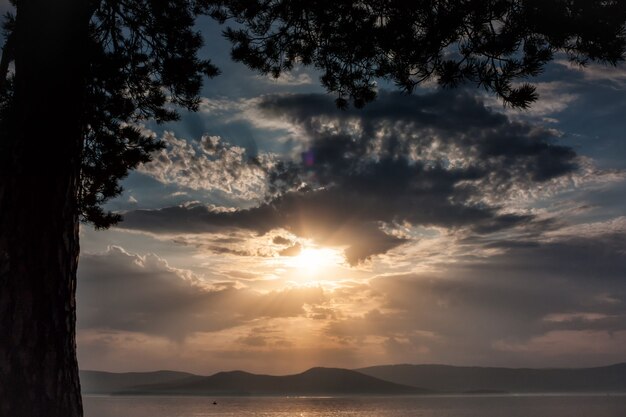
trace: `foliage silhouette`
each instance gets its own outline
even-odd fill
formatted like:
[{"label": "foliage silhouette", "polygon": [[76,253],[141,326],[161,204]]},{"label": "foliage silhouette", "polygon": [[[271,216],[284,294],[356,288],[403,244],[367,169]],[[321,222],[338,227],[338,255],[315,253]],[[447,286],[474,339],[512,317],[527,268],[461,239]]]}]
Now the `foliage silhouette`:
[{"label": "foliage silhouette", "polygon": [[246,63],[251,68],[277,76],[297,64],[312,65],[323,71],[321,82],[329,91],[337,94],[337,105],[344,107],[351,101],[358,108],[376,97],[376,78],[389,79],[404,91],[411,92],[422,82],[434,80],[443,87],[454,87],[467,81],[497,95],[504,103],[515,107],[526,108],[538,98],[534,87],[529,83],[515,84],[520,80],[540,74],[545,64],[561,51],[572,61],[583,65],[591,61],[615,64],[623,59],[625,45],[624,22],[626,18],[626,3],[618,1],[577,0],[499,0],[415,1],[410,3],[394,0],[368,0],[358,1],[336,0],[220,0],[212,15],[220,21],[233,19],[243,27],[228,28],[224,34],[233,42],[232,59]]},{"label": "foliage silhouette", "polygon": [[[203,12],[202,2],[190,1],[151,1],[147,2],[104,0],[94,3],[88,35],[86,84],[84,116],[84,150],[82,158],[80,200],[81,216],[84,221],[93,223],[97,228],[106,228],[120,220],[120,215],[104,211],[101,206],[105,201],[123,192],[118,182],[140,163],[150,161],[150,153],[164,146],[158,139],[142,132],[138,124],[149,119],[161,123],[178,119],[175,106],[197,111],[203,76],[215,77],[220,71],[207,60],[196,57],[203,42],[200,32],[193,26],[197,14]],[[13,33],[16,19],[10,14],[6,21],[7,39],[4,57],[11,54],[10,48],[14,47]]]}]

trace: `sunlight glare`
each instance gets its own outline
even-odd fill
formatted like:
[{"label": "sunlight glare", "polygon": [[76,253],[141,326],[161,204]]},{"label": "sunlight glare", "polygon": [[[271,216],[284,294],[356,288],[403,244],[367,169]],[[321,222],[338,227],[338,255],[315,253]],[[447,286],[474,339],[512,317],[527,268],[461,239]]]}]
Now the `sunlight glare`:
[{"label": "sunlight glare", "polygon": [[336,251],[332,249],[322,249],[304,248],[297,256],[293,257],[291,264],[301,272],[304,272],[310,274],[314,274],[318,272],[322,269],[329,266],[336,265],[340,262],[340,258]]}]

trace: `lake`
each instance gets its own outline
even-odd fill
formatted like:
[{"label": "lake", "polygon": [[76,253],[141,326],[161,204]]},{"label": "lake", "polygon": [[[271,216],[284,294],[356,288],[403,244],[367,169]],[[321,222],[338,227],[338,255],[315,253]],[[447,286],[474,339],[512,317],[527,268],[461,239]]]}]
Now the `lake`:
[{"label": "lake", "polygon": [[599,417],[626,417],[626,395],[621,394],[611,395],[575,395],[555,394],[551,395],[455,395],[388,397],[179,397],[168,397],[84,396],[85,417],[199,417],[203,416],[246,417],[393,417]]}]

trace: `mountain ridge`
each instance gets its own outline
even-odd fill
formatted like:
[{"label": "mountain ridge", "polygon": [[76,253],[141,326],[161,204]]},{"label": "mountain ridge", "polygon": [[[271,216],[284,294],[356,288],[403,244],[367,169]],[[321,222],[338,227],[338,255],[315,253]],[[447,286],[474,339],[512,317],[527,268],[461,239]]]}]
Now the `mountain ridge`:
[{"label": "mountain ridge", "polygon": [[201,376],[185,372],[164,370],[145,372],[132,372],[116,373],[103,371],[81,370],[80,373],[81,389],[83,393],[92,394],[109,394],[132,386],[155,383],[162,383],[190,378],[200,377]]},{"label": "mountain ridge", "polygon": [[425,393],[430,391],[423,389],[389,382],[348,369],[315,367],[301,373],[281,376],[254,374],[243,371],[237,371],[219,372],[213,375],[196,379],[188,379],[166,383],[140,385],[115,393],[124,395],[135,394],[178,395],[182,394],[187,395],[313,395],[332,394],[336,395],[359,394],[370,394],[401,395]]},{"label": "mountain ridge", "polygon": [[218,372],[208,377],[185,372],[168,371],[113,373],[102,371],[81,370],[82,391],[87,394],[154,395],[300,395],[327,394],[333,395],[366,394],[399,395],[449,393],[506,393],[577,392],[626,392],[626,363],[617,363],[612,365],[586,368],[515,368],[429,364],[416,365],[412,364],[379,365],[352,370],[340,368],[315,367],[300,373],[285,375],[270,375],[256,374],[240,370]]},{"label": "mountain ridge", "polygon": [[421,384],[430,389],[441,392],[502,391],[524,393],[559,392],[626,392],[626,363],[618,363],[610,365],[586,368],[516,368],[469,366],[458,366],[434,364],[416,365],[407,364],[393,365],[382,365],[356,369],[359,372],[393,382],[410,385]]}]

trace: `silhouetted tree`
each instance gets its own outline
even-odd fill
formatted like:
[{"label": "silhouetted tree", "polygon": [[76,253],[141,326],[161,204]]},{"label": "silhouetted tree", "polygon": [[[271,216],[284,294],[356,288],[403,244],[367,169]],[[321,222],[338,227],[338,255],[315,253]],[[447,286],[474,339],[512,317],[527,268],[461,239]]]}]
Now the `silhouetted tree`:
[{"label": "silhouetted tree", "polygon": [[376,97],[376,78],[389,79],[406,92],[411,92],[423,81],[433,80],[443,87],[453,87],[469,82],[496,94],[506,104],[524,109],[537,99],[534,86],[514,83],[538,75],[555,54],[561,52],[578,65],[597,60],[615,65],[624,58],[624,27],[626,5],[624,1],[574,0],[420,0],[409,2],[397,0],[220,0],[212,15],[221,21],[233,18],[241,27],[226,30],[225,34],[234,44],[232,57],[263,73],[277,75],[299,63],[322,69],[321,82],[328,90],[338,95],[337,104],[344,108],[350,99],[357,108]]},{"label": "silhouetted tree", "polygon": [[211,62],[197,58],[203,40],[194,25],[197,15],[208,14],[222,21],[235,21],[236,25],[224,33],[234,43],[232,57],[256,70],[276,76],[300,63],[322,69],[322,84],[337,96],[337,104],[344,108],[350,101],[358,108],[375,98],[376,78],[389,79],[409,93],[419,83],[432,79],[449,88],[469,81],[493,93],[512,106],[527,107],[537,96],[532,85],[514,83],[537,74],[554,55],[562,52],[575,62],[599,61],[614,64],[624,58],[626,2],[589,0],[470,0],[447,1],[241,0],[16,0],[17,15],[5,18],[5,40],[0,67],[0,376],[0,415],[70,417],[82,415],[75,347],[75,294],[79,219],[104,229],[120,220],[119,215],[102,210],[102,202],[121,193],[119,180],[163,145],[158,139],[143,133],[137,124],[149,119],[161,123],[177,119],[176,106],[196,110],[203,77],[218,75]]},{"label": "silhouetted tree", "polygon": [[[119,215],[103,211],[101,203],[121,192],[119,180],[140,163],[150,160],[150,152],[163,146],[158,139],[142,133],[136,124],[146,120],[165,122],[178,118],[173,106],[196,110],[203,77],[216,75],[218,70],[207,61],[197,58],[203,39],[194,27],[196,15],[206,12],[206,5],[193,0],[163,1],[125,1],[31,0],[16,2],[17,15],[8,17],[5,27],[7,37],[2,58],[3,74],[0,131],[0,373],[0,416],[27,416],[74,417],[82,414],[75,346],[75,292],[78,255],[78,218],[103,229],[119,220]],[[11,61],[16,71],[7,74]]]}]

